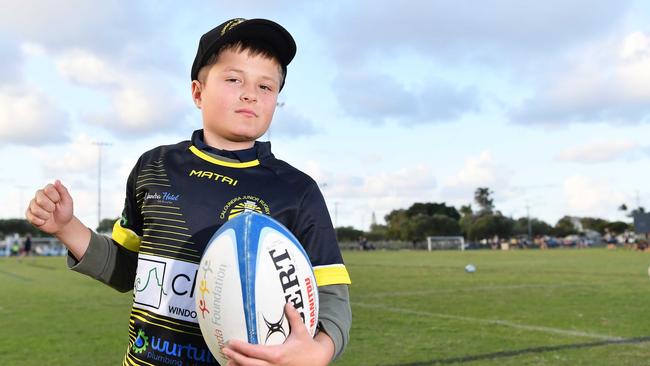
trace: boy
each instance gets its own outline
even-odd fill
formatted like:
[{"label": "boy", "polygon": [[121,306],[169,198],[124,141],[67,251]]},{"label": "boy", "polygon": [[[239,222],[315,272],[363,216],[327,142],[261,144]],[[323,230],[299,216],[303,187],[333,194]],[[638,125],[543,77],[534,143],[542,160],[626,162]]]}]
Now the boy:
[{"label": "boy", "polygon": [[38,228],[59,238],[69,249],[68,265],[74,270],[89,275],[123,292],[134,289],[134,298],[129,327],[129,345],[123,365],[201,365],[216,364],[202,338],[196,318],[193,285],[201,255],[210,237],[226,220],[245,210],[252,210],[272,216],[292,231],[305,248],[313,264],[319,289],[320,304],[319,331],[312,339],[292,306],[284,307],[291,326],[291,334],[284,344],[276,346],[251,345],[240,341],[232,341],[223,349],[233,365],[325,365],[342,352],[347,341],[351,318],[348,290],[349,277],[341,256],[326,206],[316,183],[306,175],[273,156],[268,142],[255,141],[267,131],[275,109],[278,94],[284,84],[288,65],[295,55],[296,47],[292,36],[280,25],[264,19],[233,19],[222,24],[202,36],[192,68],[192,98],[202,114],[203,130],[195,131],[190,140],[153,149],[143,154],[132,171],[127,182],[125,206],[120,220],[115,223],[111,239],[93,233],[73,215],[73,201],[66,188],[58,181],[36,192],[26,212],[27,219]]}]

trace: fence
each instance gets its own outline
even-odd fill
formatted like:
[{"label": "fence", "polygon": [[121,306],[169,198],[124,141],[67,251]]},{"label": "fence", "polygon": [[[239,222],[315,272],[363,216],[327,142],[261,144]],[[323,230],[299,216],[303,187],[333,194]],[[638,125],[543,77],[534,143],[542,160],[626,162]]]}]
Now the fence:
[{"label": "fence", "polygon": [[[46,256],[55,256],[66,255],[67,251],[65,247],[58,239],[51,237],[32,237],[32,254]],[[21,237],[17,234],[16,234],[6,236],[4,240],[0,241],[0,256],[5,256],[18,255],[22,251],[26,237]]]}]

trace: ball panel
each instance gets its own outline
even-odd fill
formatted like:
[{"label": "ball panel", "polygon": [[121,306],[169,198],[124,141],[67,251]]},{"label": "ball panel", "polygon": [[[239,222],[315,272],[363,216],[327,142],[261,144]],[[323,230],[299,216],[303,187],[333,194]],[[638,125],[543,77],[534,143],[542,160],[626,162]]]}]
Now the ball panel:
[{"label": "ball panel", "polygon": [[247,340],[245,313],[239,275],[239,263],[231,258],[237,258],[237,237],[234,229],[228,229],[219,234],[214,236],[205,252],[197,274],[197,288],[196,305],[200,329],[209,348],[215,357],[223,364],[226,358],[221,349],[229,339]]},{"label": "ball panel", "polygon": [[[268,226],[263,228],[260,234],[260,252],[261,258],[259,272],[270,274],[270,278],[265,278],[257,285],[258,297],[264,299],[264,308],[259,310],[267,321],[270,316],[287,302],[291,302],[301,316],[309,331],[313,335],[316,329],[317,307],[318,301],[314,275],[311,264],[305,255],[303,248],[284,232],[285,228]],[[283,334],[279,320],[271,324],[276,328],[272,328],[265,322],[265,326],[260,333],[274,331],[278,336]],[[274,319],[280,319],[277,315]],[[285,339],[279,339],[281,343]]]},{"label": "ball panel", "polygon": [[257,258],[259,243],[259,220],[255,220],[253,215],[242,214],[236,218],[228,221],[227,224],[232,222],[233,229],[237,230],[240,234],[237,238],[237,247],[239,255],[237,257],[239,264],[239,277],[242,295],[243,309],[246,322],[246,326],[247,342],[254,344],[259,344],[259,339],[257,331],[256,300],[256,283],[255,279],[258,273],[257,266]]},{"label": "ball panel", "polygon": [[258,266],[259,273],[265,273],[264,277],[258,276],[256,286],[256,296],[259,306],[257,310],[258,321],[259,340],[261,344],[282,344],[289,333],[289,324],[284,313],[284,305],[287,301],[284,286],[288,288],[298,284],[298,280],[294,281],[295,266],[289,249],[295,245],[286,237],[273,228],[266,226],[261,229],[259,237]]}]

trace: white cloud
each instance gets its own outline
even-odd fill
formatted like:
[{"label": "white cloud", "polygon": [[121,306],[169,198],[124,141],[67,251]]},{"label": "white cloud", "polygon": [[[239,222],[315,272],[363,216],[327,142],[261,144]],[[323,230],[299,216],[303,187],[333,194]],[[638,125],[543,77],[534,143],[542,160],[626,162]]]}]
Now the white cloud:
[{"label": "white cloud", "polygon": [[566,214],[577,216],[604,217],[610,217],[614,215],[617,209],[625,200],[626,196],[609,185],[605,181],[578,175],[574,175],[565,179],[563,186],[566,200],[567,209]]},{"label": "white cloud", "polygon": [[330,204],[330,214],[334,217],[334,203],[336,203],[339,219],[339,224],[349,225],[351,223],[358,227],[370,225],[370,212],[375,212],[378,220],[382,221],[383,216],[396,209],[406,208],[415,202],[429,201],[434,199],[437,186],[437,180],[432,170],[428,165],[422,164],[405,167],[391,171],[381,171],[361,177],[352,175],[341,175],[323,168],[320,163],[313,161],[307,161],[304,171],[318,182],[325,198]]},{"label": "white cloud", "polygon": [[121,83],[125,82],[125,77],[117,70],[105,60],[87,50],[81,49],[74,49],[60,55],[56,61],[56,66],[59,73],[65,78],[73,82],[90,87],[114,87]]},{"label": "white cloud", "polygon": [[629,34],[625,37],[621,45],[619,54],[621,58],[626,59],[645,59],[650,56],[650,39],[646,33],[640,32],[637,31]]},{"label": "white cloud", "polygon": [[138,135],[152,134],[158,132],[162,132],[167,129],[174,129],[181,126],[182,114],[183,110],[180,103],[163,90],[157,89],[151,85],[122,85],[119,90],[111,94],[111,108],[107,111],[93,115],[90,119],[96,123],[121,136],[134,138]]},{"label": "white cloud", "polygon": [[362,189],[362,193],[368,196],[379,197],[398,197],[412,199],[415,197],[432,197],[437,185],[436,178],[430,166],[423,164],[419,164],[414,166],[409,166],[392,171],[383,172],[365,179]]},{"label": "white cloud", "polygon": [[604,141],[599,141],[581,145],[569,147],[563,150],[558,154],[557,159],[563,161],[570,161],[582,163],[599,163],[614,160],[628,156],[635,152],[639,151],[640,147],[635,141],[623,139],[618,140]]},{"label": "white cloud", "polygon": [[294,110],[285,108],[284,106],[276,108],[272,123],[269,130],[269,134],[271,137],[286,136],[294,137],[305,136],[310,136],[315,134],[317,130],[312,120],[305,118]]},{"label": "white cloud", "polygon": [[388,171],[381,171],[361,177],[353,175],[343,175],[323,169],[319,162],[309,161],[304,171],[320,184],[323,190],[333,199],[368,199],[373,198],[382,199],[390,197],[395,197],[406,201],[411,200],[415,197],[431,197],[437,185],[436,178],[428,165],[421,164]]},{"label": "white cloud", "polygon": [[18,81],[20,78],[22,70],[22,64],[24,61],[24,57],[19,51],[20,47],[18,41],[0,33],[0,60],[2,60],[2,67],[0,67],[0,84],[14,82]]},{"label": "white cloud", "polygon": [[521,108],[512,115],[513,120],[520,123],[556,124],[571,122],[618,122],[637,123],[650,121],[650,33],[633,32],[621,39],[602,41],[572,52],[567,68],[558,70],[554,75],[550,77],[545,85],[540,85],[537,93],[523,104]]},{"label": "white cloud", "polygon": [[328,184],[326,180],[329,174],[324,170],[322,166],[319,162],[312,160],[308,160],[305,167],[303,168],[305,173],[309,175],[313,179],[322,186],[327,186]]},{"label": "white cloud", "polygon": [[440,79],[423,76],[427,79],[426,88],[415,90],[409,90],[389,74],[355,69],[342,72],[342,76],[333,85],[340,105],[350,116],[362,118],[376,124],[393,121],[406,125],[419,124],[452,120],[461,116],[466,113],[478,110],[480,104],[478,94],[474,88],[454,86]]},{"label": "white cloud", "polygon": [[494,185],[501,180],[499,168],[495,165],[490,151],[482,151],[479,155],[467,157],[464,165],[455,176],[452,177],[445,181],[445,187],[468,187],[474,189],[479,186],[490,186]]},{"label": "white cloud", "polygon": [[[468,156],[465,160],[464,164],[455,175],[449,177],[444,180],[439,193],[443,200],[449,204],[457,206],[464,205],[472,202],[475,190],[479,187],[488,187],[494,194],[494,198],[506,197],[509,190],[510,179],[509,178],[512,174],[509,169],[495,162],[490,151],[486,150],[474,156]],[[504,202],[497,202],[497,208],[503,203]]]},{"label": "white cloud", "polygon": [[99,89],[106,93],[110,101],[110,108],[104,111],[94,112],[86,112],[86,119],[122,137],[133,138],[163,130],[177,128],[182,125],[182,117],[189,109],[189,103],[183,103],[176,98],[176,93],[173,86],[160,77],[155,70],[144,68],[138,72],[113,64],[88,50],[76,49],[62,53],[57,60],[57,69],[64,78],[85,87]]},{"label": "white cloud", "polygon": [[24,55],[31,57],[41,57],[46,55],[47,53],[46,49],[40,44],[36,43],[28,42],[26,42],[21,45],[21,50]]},{"label": "white cloud", "polygon": [[22,88],[6,87],[0,89],[0,141],[11,144],[38,145],[61,142],[67,140],[66,129],[68,122],[67,115],[55,105],[53,101],[39,90],[34,88]]},{"label": "white cloud", "polygon": [[55,177],[60,174],[64,174],[68,177],[79,175],[87,176],[89,172],[96,172],[98,161],[98,147],[93,144],[94,140],[90,137],[86,135],[78,135],[70,143],[60,147],[60,152],[54,153],[50,151],[37,150],[38,161],[42,161],[42,166],[45,176],[51,177]]},{"label": "white cloud", "polygon": [[374,212],[378,221],[383,223],[383,217],[392,211],[398,209],[406,208],[416,202],[427,202],[435,200],[438,183],[435,175],[431,167],[425,164],[404,167],[393,171],[384,171],[361,178],[349,177],[333,192],[333,197],[343,197],[343,209],[350,209],[351,214],[356,216],[359,227],[366,229],[371,222],[371,213]]},{"label": "white cloud", "polygon": [[23,0],[21,1],[3,1],[3,10],[0,14],[0,32],[31,42],[40,43],[53,50],[71,47],[89,47],[94,49],[113,50],[123,47],[125,43],[141,40],[151,36],[157,32],[161,32],[161,26],[152,26],[159,17],[164,19],[164,12],[172,10],[157,6],[157,11],[147,11],[145,2],[108,1],[92,2],[81,0],[68,0],[64,1],[46,0]]},{"label": "white cloud", "polygon": [[[42,172],[41,176],[38,180],[39,188],[59,178],[69,189],[74,201],[76,215],[86,224],[94,228],[97,222],[98,160],[98,146],[95,145],[96,139],[90,136],[82,134],[75,137],[72,142],[46,150],[33,148],[29,153],[35,165],[40,164]],[[126,182],[129,173],[136,161],[127,156],[131,152],[120,152],[118,146],[109,145],[102,147],[102,170],[101,183],[102,199],[101,204],[102,218],[119,216],[123,206]]]},{"label": "white cloud", "polygon": [[[328,29],[326,33],[339,62],[344,65],[364,57],[369,59],[378,53],[403,52],[407,50],[413,50],[433,59],[441,59],[453,64],[476,55],[509,62],[516,56],[521,60],[538,61],[533,55],[550,53],[606,32],[619,21],[629,7],[631,1],[607,2],[595,2],[587,0],[568,1],[530,1],[516,2],[504,0],[486,2],[464,1],[450,2],[428,1],[410,2],[402,6],[386,1],[370,1],[342,2],[339,8],[335,3],[323,11],[333,13],[323,24]],[[322,22],[313,22],[323,28]]]}]

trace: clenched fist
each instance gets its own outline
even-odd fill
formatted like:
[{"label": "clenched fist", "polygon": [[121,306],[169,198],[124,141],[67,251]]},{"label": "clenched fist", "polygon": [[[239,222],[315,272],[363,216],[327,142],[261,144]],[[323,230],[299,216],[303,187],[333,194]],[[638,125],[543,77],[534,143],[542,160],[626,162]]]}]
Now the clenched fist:
[{"label": "clenched fist", "polygon": [[49,184],[36,192],[35,196],[30,202],[26,212],[26,218],[32,225],[44,232],[54,235],[58,234],[73,218],[73,201],[66,187],[57,179],[54,184]]}]

